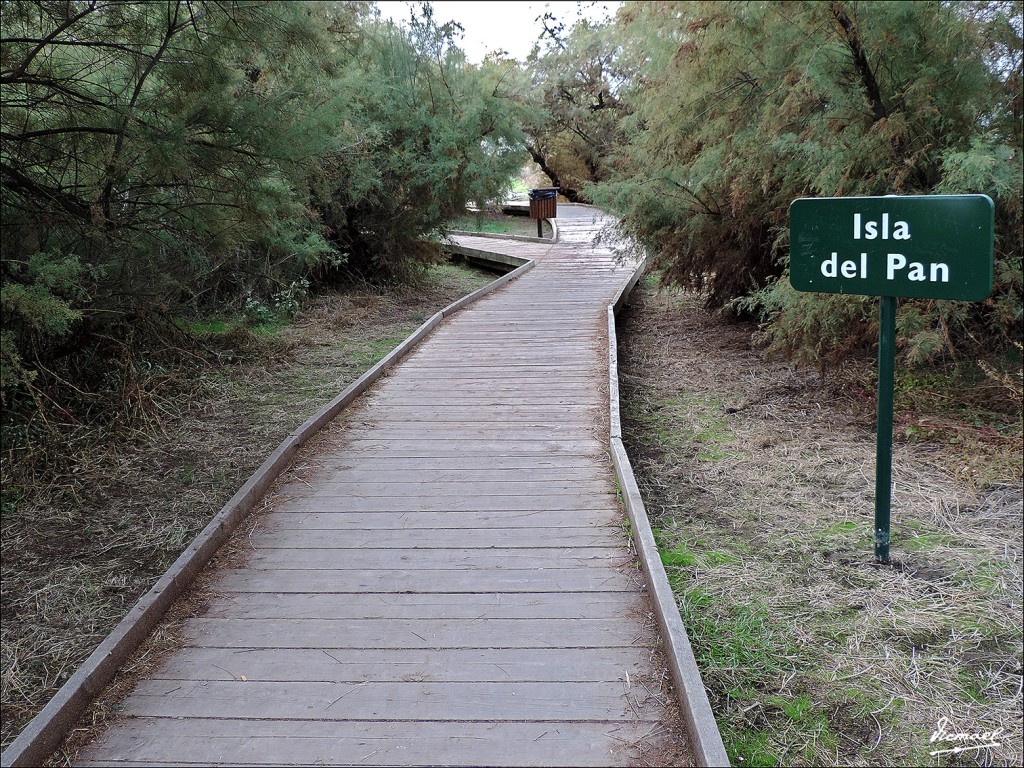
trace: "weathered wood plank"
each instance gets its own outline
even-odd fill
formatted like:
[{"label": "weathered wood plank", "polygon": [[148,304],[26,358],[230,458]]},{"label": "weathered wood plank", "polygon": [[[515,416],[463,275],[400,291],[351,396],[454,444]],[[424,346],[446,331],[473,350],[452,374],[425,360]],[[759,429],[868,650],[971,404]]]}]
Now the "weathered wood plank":
[{"label": "weathered wood plank", "polygon": [[560,470],[576,473],[595,472],[600,475],[610,463],[607,455],[528,453],[517,452],[510,455],[492,455],[466,451],[440,456],[407,456],[400,446],[395,445],[381,450],[366,450],[337,458],[315,458],[297,465],[299,473],[333,472],[356,473],[371,480],[408,473],[431,473],[454,472],[467,474],[493,472],[497,476],[530,469],[530,463],[538,472],[554,474]]},{"label": "weathered wood plank", "polygon": [[620,547],[600,548],[515,548],[502,546],[496,537],[494,546],[485,548],[459,548],[401,549],[372,547],[357,549],[319,548],[315,540],[307,541],[303,547],[264,549],[258,548],[248,556],[245,563],[246,567],[261,570],[356,570],[414,568],[421,571],[458,569],[473,570],[504,570],[508,568],[544,568],[555,564],[563,568],[604,568],[610,565],[628,564],[634,558]]},{"label": "weathered wood plank", "polygon": [[555,618],[533,619],[300,619],[237,619],[195,618],[185,622],[183,631],[189,645],[197,647],[244,648],[370,648],[393,649],[458,648],[581,648],[634,646],[652,638],[641,629],[627,622],[612,622],[607,619],[567,619]]},{"label": "weathered wood plank", "polygon": [[336,649],[232,647],[186,647],[167,659],[151,677],[162,680],[246,680],[257,682],[609,682],[640,679],[651,657],[651,648],[647,645],[570,648],[464,648],[454,647],[425,649],[361,648]]},{"label": "weathered wood plank", "polygon": [[[559,479],[553,478],[536,481],[517,480],[510,478],[493,479],[483,474],[459,479],[392,482],[363,482],[321,477],[316,478],[316,493],[321,498],[340,496],[363,498],[397,496],[429,496],[439,500],[454,497],[462,498],[486,496],[507,497],[575,494],[580,496],[612,493],[613,487],[608,477],[597,479]],[[282,493],[293,488],[299,492],[301,486],[309,487],[304,483],[297,484],[292,483],[282,486]]]},{"label": "weathered wood plank", "polygon": [[484,478],[491,483],[504,483],[521,481],[525,469],[529,469],[529,476],[533,482],[546,481],[561,483],[587,480],[608,482],[607,467],[598,465],[591,460],[589,466],[545,467],[541,466],[504,468],[489,466],[489,457],[482,457],[476,468],[456,467],[437,467],[426,469],[410,467],[408,459],[398,466],[393,465],[387,468],[346,465],[339,466],[323,465],[316,471],[315,479],[319,482],[333,483],[358,483],[368,485],[393,485],[401,484],[403,488],[431,483],[457,484]]},{"label": "weathered wood plank", "polygon": [[215,764],[219,766],[366,765],[391,766],[418,765],[468,766],[601,766],[632,763],[640,756],[636,744],[659,728],[655,721],[554,723],[462,722],[454,732],[449,724],[438,722],[354,722],[303,720],[203,720],[137,717],[124,721],[108,733],[103,747],[84,753],[80,766],[181,766]]},{"label": "weathered wood plank", "polygon": [[[280,512],[334,512],[339,513],[362,512],[407,512],[508,511],[533,511],[547,509],[588,511],[597,508],[602,504],[614,505],[616,501],[611,491],[601,495],[554,494],[550,495],[476,495],[463,497],[399,496],[356,497],[345,495],[331,495],[327,492],[318,494],[301,495],[302,487],[288,485],[289,491],[288,497],[275,499],[276,510]],[[295,493],[290,492],[294,487]]]},{"label": "weathered wood plank", "polygon": [[469,421],[475,424],[493,422],[504,424],[516,424],[522,422],[533,422],[557,419],[561,422],[585,425],[593,423],[603,404],[599,401],[583,404],[569,404],[561,403],[542,405],[532,401],[528,404],[485,407],[466,403],[450,405],[441,404],[423,405],[394,402],[382,405],[382,411],[373,417],[376,422],[398,421],[412,423],[424,421],[441,421],[452,422]]},{"label": "weathered wood plank", "polygon": [[341,570],[322,571],[272,570],[231,570],[222,572],[214,583],[216,589],[226,592],[249,592],[300,593],[327,592],[335,593],[400,592],[410,593],[529,592],[629,591],[636,589],[641,582],[637,570],[625,567],[620,569],[507,569],[498,571],[442,570],[421,571],[414,569],[375,570],[371,571]]},{"label": "weathered wood plank", "polygon": [[[561,722],[592,721],[628,721],[635,718],[636,703],[627,699],[625,682],[540,683],[524,682],[490,683],[440,683],[418,682],[382,683],[262,683],[250,681],[179,681],[143,680],[124,703],[134,716],[163,717],[328,720],[434,720],[441,714],[447,722],[492,720]],[[660,715],[657,707],[650,706],[652,716]]]},{"label": "weathered wood plank", "polygon": [[373,619],[413,619],[436,618],[461,619],[532,619],[553,617],[591,619],[614,619],[644,611],[642,601],[635,595],[619,592],[563,592],[559,593],[462,593],[440,594],[432,593],[350,594],[341,599],[335,594],[311,593],[230,593],[218,596],[218,600],[209,607],[203,616],[213,618],[262,619],[268,618]]},{"label": "weathered wood plank", "polygon": [[353,434],[343,437],[343,445],[351,449],[351,456],[366,455],[383,451],[406,457],[444,457],[467,455],[493,455],[500,457],[539,455],[544,456],[599,456],[607,460],[608,452],[607,448],[601,441],[577,435],[566,439],[552,439],[551,435],[535,438],[489,436],[485,438],[465,437],[457,440],[449,437],[420,437],[398,436],[382,437],[375,434]]},{"label": "weathered wood plank", "polygon": [[610,506],[606,509],[572,510],[543,509],[527,510],[364,512],[349,513],[304,511],[297,509],[285,512],[277,510],[263,517],[265,524],[276,529],[307,530],[315,536],[326,530],[348,531],[372,528],[382,530],[398,530],[406,527],[419,529],[430,528],[440,531],[449,531],[467,528],[534,528],[541,531],[552,531],[556,536],[560,529],[578,527],[582,524],[620,528],[626,519],[619,509]]},{"label": "weathered wood plank", "polygon": [[429,528],[378,528],[341,531],[335,530],[287,529],[266,522],[261,530],[250,535],[249,540],[252,547],[267,551],[315,546],[324,549],[351,549],[384,548],[403,550],[446,549],[451,547],[466,548],[489,548],[502,547],[554,549],[585,547],[618,547],[619,553],[625,540],[623,529],[611,527],[568,527],[559,529],[531,527],[487,528],[461,528],[457,530]]},{"label": "weathered wood plank", "polygon": [[421,402],[432,404],[452,403],[456,405],[466,403],[472,406],[481,405],[474,397],[493,402],[496,398],[506,402],[512,401],[518,403],[556,406],[565,403],[573,402],[591,407],[594,403],[603,408],[606,398],[604,392],[573,385],[561,386],[557,383],[548,384],[542,383],[514,382],[489,379],[460,382],[456,381],[442,381],[426,382],[412,394],[406,402],[411,406]]}]

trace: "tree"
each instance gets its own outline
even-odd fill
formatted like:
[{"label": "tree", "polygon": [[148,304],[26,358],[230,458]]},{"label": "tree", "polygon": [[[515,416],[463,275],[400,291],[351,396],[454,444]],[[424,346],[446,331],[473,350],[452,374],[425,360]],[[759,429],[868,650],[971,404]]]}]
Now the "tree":
[{"label": "tree", "polygon": [[[0,308],[0,395],[5,401],[29,387],[40,368],[105,336],[122,338],[195,307],[217,307],[251,291],[267,296],[305,279],[324,280],[355,272],[376,279],[408,278],[440,252],[429,240],[448,217],[470,200],[496,196],[523,161],[520,110],[505,91],[500,65],[470,66],[455,43],[457,27],[435,23],[428,5],[405,28],[383,23],[369,3],[319,4],[174,0],[146,3],[96,0],[19,1],[0,4],[3,26],[0,62],[0,206],[3,217]],[[103,379],[102,369],[77,372]]]},{"label": "tree", "polygon": [[308,95],[322,78],[313,62],[317,44],[315,20],[299,6],[214,2],[108,3],[4,3],[0,172],[3,219],[2,297],[4,390],[32,376],[22,363],[25,358],[46,358],[81,345],[96,327],[134,321],[154,310],[190,300],[238,273],[266,272],[260,265],[284,260],[306,262],[332,250],[303,211],[300,186],[313,160],[334,145],[334,133],[320,131],[326,106]]},{"label": "tree", "polygon": [[527,148],[533,160],[570,201],[579,201],[585,184],[607,180],[609,156],[623,139],[622,123],[632,112],[630,89],[636,81],[636,73],[615,35],[614,25],[580,19],[568,30],[550,12],[541,17],[544,24],[544,49],[536,46],[527,63],[528,87],[525,93],[532,109],[527,127]]},{"label": "tree", "polygon": [[479,68],[468,63],[456,43],[459,27],[451,23],[439,25],[427,4],[404,27],[382,21],[370,24],[352,52],[353,62],[336,85],[349,107],[345,125],[351,126],[358,152],[326,159],[324,182],[317,191],[317,208],[335,246],[346,255],[347,269],[392,278],[406,277],[439,253],[428,238],[472,200],[481,201],[500,197],[523,161],[520,109],[507,92],[508,63],[490,61]]},{"label": "tree", "polygon": [[1020,3],[699,3],[627,4],[620,14],[621,35],[647,44],[643,91],[638,90],[635,123],[609,182],[588,188],[594,200],[620,211],[626,228],[650,249],[669,280],[707,291],[709,305],[766,312],[775,344],[815,361],[871,341],[869,303],[847,298],[794,294],[784,277],[788,263],[788,205],[796,197],[985,192],[997,202],[997,284],[994,298],[982,306],[931,302],[909,302],[901,316],[909,356],[922,360],[976,331],[1005,340],[1020,334],[1021,173],[1020,120]]}]

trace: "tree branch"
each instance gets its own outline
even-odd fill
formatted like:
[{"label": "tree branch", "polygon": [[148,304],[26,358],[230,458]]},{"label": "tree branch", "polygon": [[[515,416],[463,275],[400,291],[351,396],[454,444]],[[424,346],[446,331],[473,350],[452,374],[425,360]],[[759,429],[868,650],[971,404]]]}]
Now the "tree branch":
[{"label": "tree branch", "polygon": [[836,0],[830,3],[830,10],[843,31],[845,39],[853,57],[854,64],[866,93],[872,109],[872,114],[875,122],[889,116],[889,111],[883,102],[879,85],[870,66],[855,24],[846,12],[842,3]]}]

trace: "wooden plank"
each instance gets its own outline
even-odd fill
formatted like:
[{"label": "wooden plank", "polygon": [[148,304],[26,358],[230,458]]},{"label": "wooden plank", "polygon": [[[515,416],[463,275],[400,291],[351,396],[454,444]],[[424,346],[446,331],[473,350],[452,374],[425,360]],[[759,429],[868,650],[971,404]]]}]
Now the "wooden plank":
[{"label": "wooden plank", "polygon": [[410,403],[406,400],[380,403],[383,412],[373,417],[376,422],[397,420],[414,422],[444,418],[459,422],[461,416],[472,413],[474,423],[482,420],[514,423],[518,418],[534,421],[565,416],[581,423],[591,423],[595,412],[602,404],[596,397],[589,403],[568,403],[562,402],[547,404],[536,403],[532,400],[526,404],[503,404],[488,406],[475,403],[460,403],[452,404],[436,403],[424,405]]},{"label": "wooden plank", "polygon": [[448,548],[414,549],[372,548],[352,549],[318,548],[316,536],[310,536],[303,547],[264,549],[258,548],[246,558],[246,567],[261,570],[382,570],[412,568],[422,571],[463,569],[476,571],[550,567],[595,568],[627,564],[636,560],[622,547],[590,548],[567,547],[559,548],[516,548],[501,546],[502,542],[495,536],[494,546],[486,548]]},{"label": "wooden plank", "polygon": [[271,571],[227,570],[220,573],[214,583],[215,588],[224,592],[323,593],[359,593],[374,592],[435,593],[548,592],[631,591],[640,583],[637,570],[629,569],[509,569],[498,571],[442,570],[422,571],[411,569],[359,571],[351,570],[307,571],[291,570]]},{"label": "wooden plank", "polygon": [[[627,721],[635,719],[634,708],[644,711],[626,696],[625,682],[540,683],[526,682],[488,683],[441,683],[419,682],[381,683],[262,683],[250,681],[182,681],[142,680],[124,704],[135,716],[323,720],[381,720],[409,721],[434,719],[443,713],[445,721],[471,721],[494,720],[562,722],[591,721]],[[651,717],[661,714],[655,705],[649,706]]]},{"label": "wooden plank", "polygon": [[[566,381],[552,379],[541,381],[529,380],[521,378],[503,380],[466,378],[460,379],[437,377],[419,381],[412,393],[417,394],[444,393],[467,394],[500,394],[518,398],[525,402],[531,395],[570,397],[600,391],[591,381],[577,377]],[[381,388],[385,394],[392,394],[398,391],[394,388]]]},{"label": "wooden plank", "polygon": [[593,402],[603,400],[602,394],[595,388],[582,388],[559,391],[542,386],[526,391],[519,382],[482,382],[475,389],[469,388],[470,381],[456,382],[451,386],[446,386],[444,381],[430,382],[425,381],[414,390],[402,391],[381,391],[374,397],[365,399],[361,404],[369,407],[381,404],[413,404],[417,401],[424,401],[426,405],[444,404],[445,399],[450,398],[459,402],[486,404],[497,406],[506,403],[536,404],[540,405],[573,404],[587,405]]},{"label": "wooden plank", "polygon": [[582,362],[593,363],[603,345],[584,330],[580,335],[575,334],[568,338],[557,334],[531,335],[528,341],[516,340],[512,337],[505,337],[502,344],[496,344],[492,334],[479,329],[473,334],[450,334],[433,345],[424,347],[419,360],[436,358],[440,356],[462,360],[470,360],[480,356],[492,357],[503,351],[518,356],[550,359],[562,353]]},{"label": "wooden plank", "polygon": [[550,435],[540,438],[523,438],[505,439],[495,436],[484,438],[465,438],[458,440],[442,437],[422,437],[414,438],[394,436],[386,437],[366,434],[345,436],[343,444],[353,457],[385,450],[397,450],[402,452],[393,455],[433,458],[451,456],[491,454],[502,457],[535,455],[550,456],[587,455],[607,457],[607,447],[599,440],[576,437],[565,439],[552,439]]},{"label": "wooden plank", "polygon": [[353,425],[359,428],[367,438],[372,431],[373,438],[381,440],[388,439],[442,439],[452,441],[488,439],[501,442],[537,442],[554,437],[575,435],[581,432],[581,427],[571,428],[562,423],[552,421],[530,423],[524,422],[504,427],[499,423],[439,422],[411,424],[394,422],[357,422]]},{"label": "wooden plank", "polygon": [[611,462],[598,460],[591,456],[481,456],[467,453],[460,456],[411,457],[382,454],[365,454],[335,457],[325,456],[312,457],[294,466],[294,476],[310,479],[323,475],[358,479],[373,482],[394,478],[394,482],[402,482],[434,479],[455,479],[485,474],[499,479],[520,475],[524,472],[536,472],[540,479],[561,476],[574,479],[587,477],[594,478],[606,477]]},{"label": "wooden plank", "polygon": [[[486,459],[482,459],[475,468],[455,467],[435,467],[426,469],[409,467],[406,462],[383,469],[378,467],[377,462],[368,462],[358,465],[347,464],[341,466],[323,465],[322,469],[315,470],[315,481],[334,484],[341,483],[359,483],[367,485],[400,485],[406,487],[434,482],[448,484],[475,481],[483,477],[490,483],[501,483],[516,482],[527,476],[534,482],[545,481],[564,483],[580,481],[592,481],[609,482],[608,467],[599,465],[591,460],[589,466],[547,467],[517,467],[511,468],[491,467]],[[307,476],[306,481],[314,479]]]},{"label": "wooden plank", "polygon": [[626,518],[620,510],[609,505],[607,508],[593,508],[586,511],[545,509],[525,510],[504,510],[373,512],[344,513],[334,512],[311,512],[294,509],[288,512],[276,511],[265,514],[261,519],[262,523],[277,530],[285,529],[327,531],[362,531],[370,528],[383,531],[411,528],[431,528],[442,532],[470,528],[527,528],[551,532],[556,536],[563,528],[575,528],[585,524],[589,527],[609,526],[619,530]]},{"label": "wooden plank", "polygon": [[407,457],[361,451],[357,456],[352,452],[307,457],[293,466],[302,471],[307,469],[342,472],[359,472],[362,477],[372,480],[385,476],[424,475],[431,473],[472,473],[486,470],[491,473],[501,474],[521,471],[527,469],[542,473],[568,472],[593,473],[603,476],[612,463],[606,455],[602,461],[586,454],[566,455],[483,455],[471,453],[449,456]]},{"label": "wooden plank", "polygon": [[408,413],[383,413],[378,416],[364,417],[348,422],[364,430],[369,426],[389,434],[399,430],[413,434],[423,432],[425,437],[435,433],[438,428],[453,434],[468,437],[478,437],[507,432],[511,434],[532,437],[545,437],[544,433],[536,430],[549,430],[555,434],[584,433],[603,419],[601,404],[596,402],[577,412],[567,411],[561,415],[554,409],[530,414],[525,413],[511,414],[505,419],[493,409],[475,408],[464,406],[449,409],[445,412],[435,411],[421,411],[414,413],[415,409],[409,409]]},{"label": "wooden plank", "polygon": [[264,523],[262,529],[250,535],[249,542],[252,547],[267,551],[309,546],[311,541],[319,548],[349,550],[375,547],[404,550],[445,549],[450,547],[469,548],[517,547],[560,550],[571,547],[618,547],[620,552],[626,535],[623,529],[609,526],[593,528],[582,527],[548,528],[529,527],[483,528],[461,527],[457,530],[429,528],[375,528],[356,530],[319,530],[307,528],[291,529]]},{"label": "wooden plank", "polygon": [[592,370],[590,362],[570,365],[570,360],[559,363],[553,360],[535,359],[521,359],[520,363],[514,367],[510,367],[508,362],[497,357],[486,359],[475,359],[458,364],[446,363],[443,355],[414,367],[410,367],[409,372],[422,373],[427,380],[438,380],[442,383],[491,378],[495,369],[502,370],[516,382],[528,377],[563,380],[568,370],[572,373],[570,377],[583,380],[590,377]]},{"label": "wooden plank", "polygon": [[[523,336],[508,344],[509,348],[546,352],[561,349],[591,351],[601,346],[601,341],[584,329],[572,338],[541,336]],[[429,342],[425,341],[421,349],[433,352],[440,350],[465,354],[471,354],[477,351],[488,352],[495,350],[495,343],[478,334],[471,338],[463,336],[461,331],[453,329],[448,333],[433,337]]]},{"label": "wooden plank", "polygon": [[580,495],[570,494],[521,496],[499,495],[478,495],[462,497],[400,496],[383,496],[358,498],[345,495],[330,496],[325,493],[301,495],[301,486],[289,485],[287,496],[275,498],[275,507],[278,512],[327,512],[342,513],[365,512],[398,512],[517,511],[534,511],[547,509],[587,511],[598,508],[600,504],[615,505],[615,495],[609,492],[601,495]]},{"label": "wooden plank", "polygon": [[620,592],[562,592],[547,593],[357,594],[346,595],[343,600],[332,594],[230,593],[219,596],[217,601],[208,607],[203,616],[211,618],[262,619],[270,618],[369,619],[408,619],[437,618],[460,619],[534,619],[552,617],[598,619],[614,619],[645,612],[639,596]]},{"label": "wooden plank", "polygon": [[209,720],[136,717],[119,722],[107,732],[103,745],[83,752],[76,765],[100,768],[107,766],[179,766],[215,764],[219,766],[366,765],[391,766],[418,765],[471,766],[564,766],[570,758],[574,766],[634,765],[640,753],[636,745],[658,728],[656,722],[640,720],[633,722],[576,722],[567,724],[540,722],[460,722],[456,729],[444,722],[354,722],[303,720]]},{"label": "wooden plank", "polygon": [[[430,496],[437,500],[455,497],[459,498],[485,496],[513,497],[518,496],[564,495],[571,492],[580,496],[592,494],[597,495],[612,493],[613,489],[610,478],[590,479],[558,479],[552,478],[535,481],[505,477],[494,479],[479,475],[459,479],[395,482],[363,482],[317,477],[315,487],[318,498],[341,496],[358,498],[402,496]],[[282,490],[301,489],[306,483],[289,483],[282,486]]]},{"label": "wooden plank", "polygon": [[244,676],[248,681],[263,682],[597,682],[641,679],[651,655],[651,645],[633,645],[575,648],[433,648],[429,649],[359,648],[335,649],[231,647],[186,647],[168,658],[151,677],[161,680],[240,680]]},{"label": "wooden plank", "polygon": [[196,618],[186,621],[183,628],[188,644],[195,647],[244,648],[370,648],[393,649],[460,648],[570,648],[627,647],[639,644],[650,644],[653,636],[629,622],[614,622],[607,619],[444,619],[243,619]]}]

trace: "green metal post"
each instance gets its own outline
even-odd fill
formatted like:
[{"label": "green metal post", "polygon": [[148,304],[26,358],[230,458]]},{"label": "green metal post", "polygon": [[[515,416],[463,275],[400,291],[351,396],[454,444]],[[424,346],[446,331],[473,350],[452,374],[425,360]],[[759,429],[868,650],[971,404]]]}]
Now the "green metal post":
[{"label": "green metal post", "polygon": [[880,300],[880,316],[878,366],[878,388],[876,442],[876,485],[874,539],[876,560],[881,563],[889,563],[891,493],[892,487],[892,434],[895,356],[895,326],[897,297],[883,296]]}]

